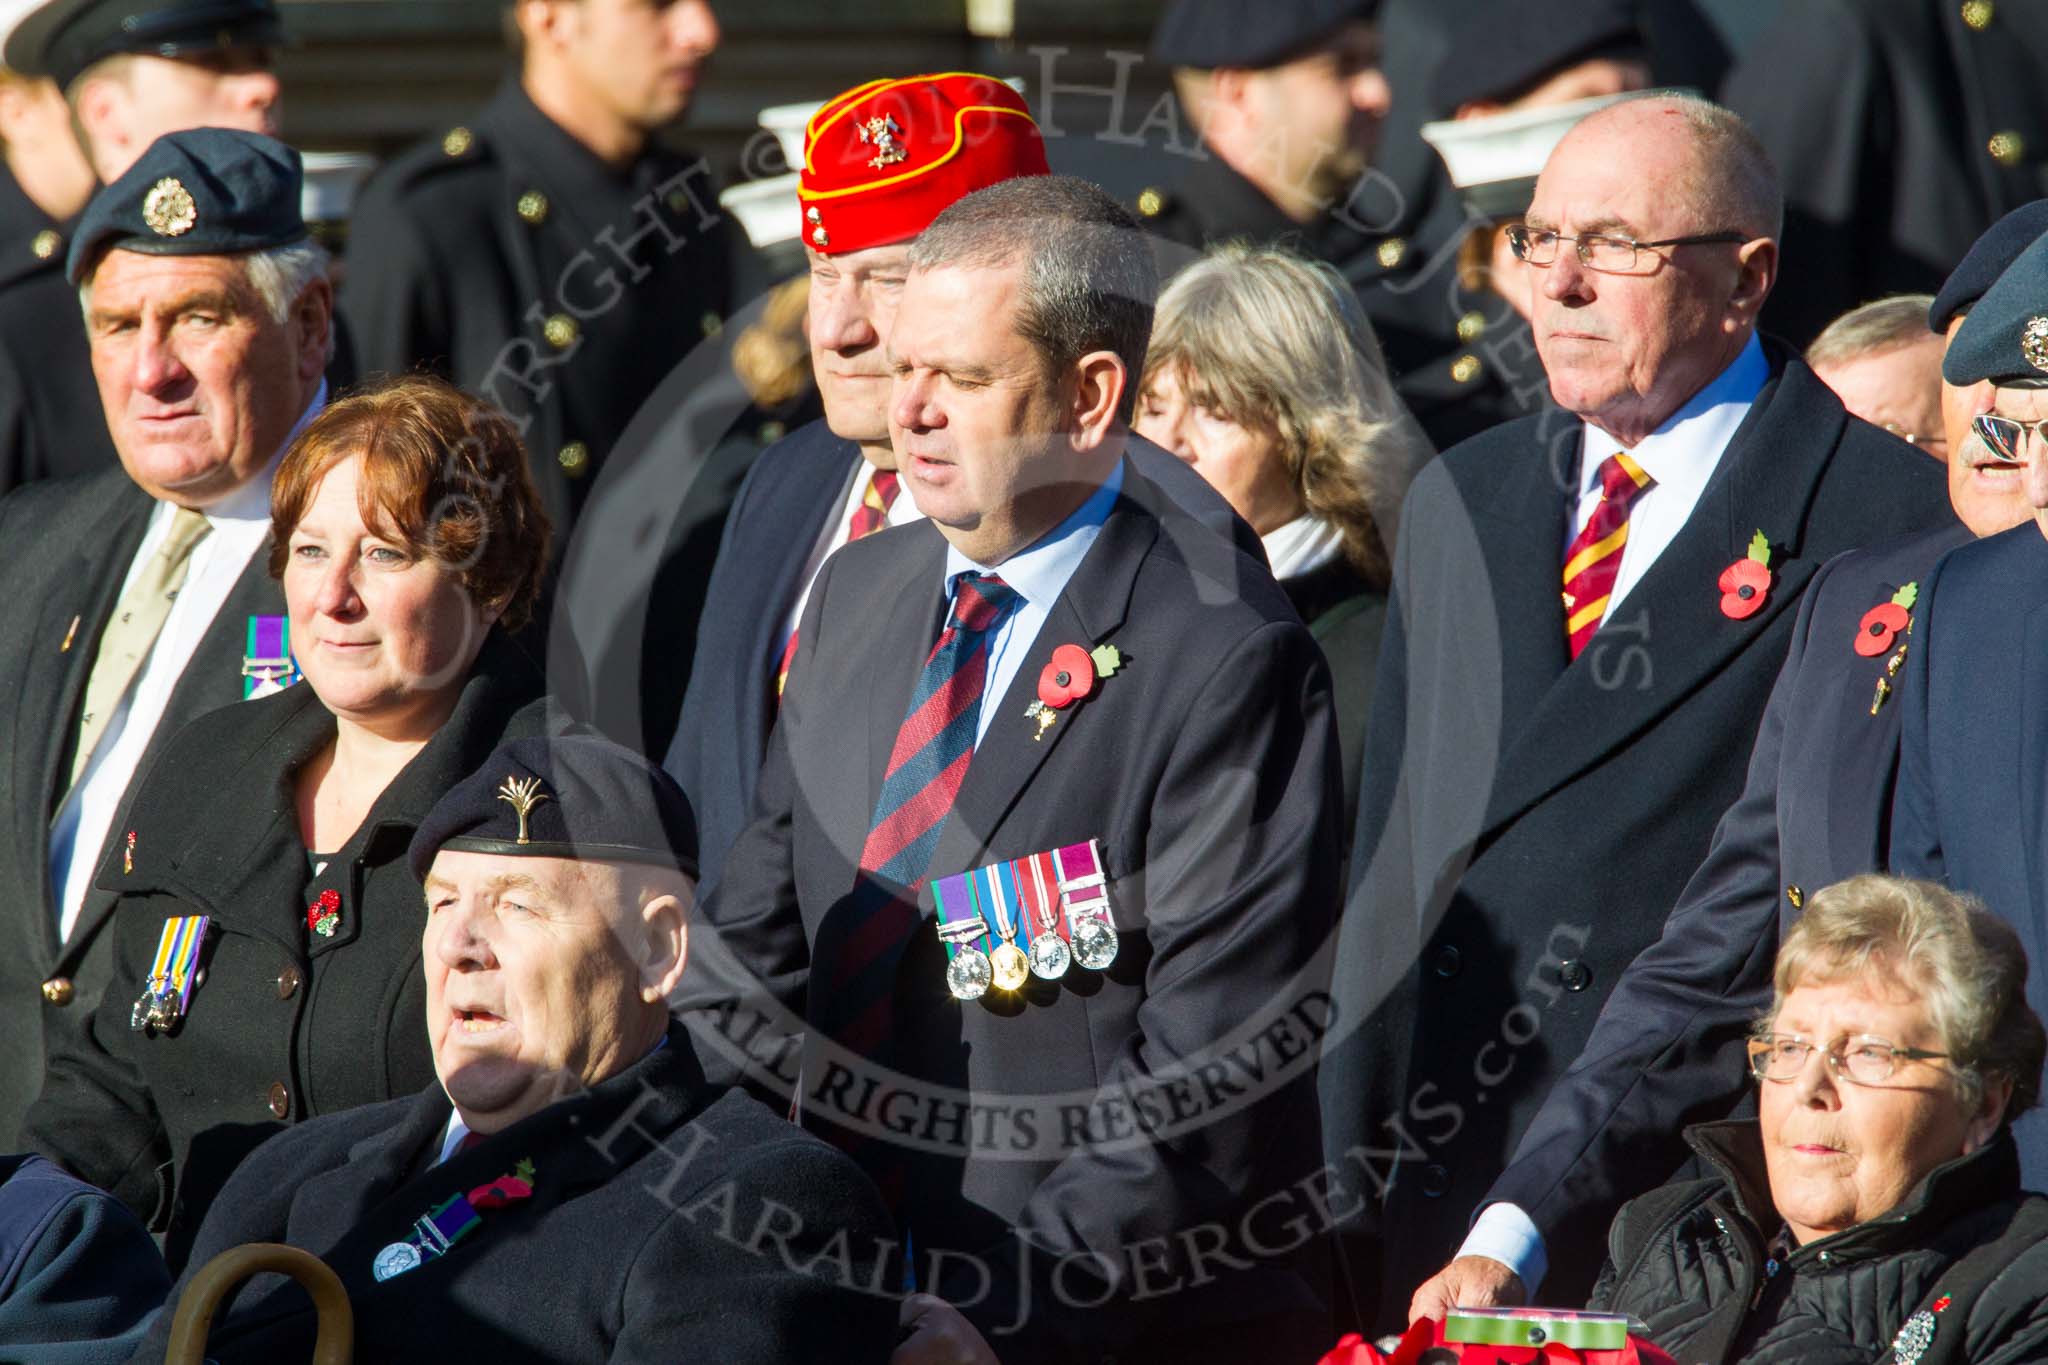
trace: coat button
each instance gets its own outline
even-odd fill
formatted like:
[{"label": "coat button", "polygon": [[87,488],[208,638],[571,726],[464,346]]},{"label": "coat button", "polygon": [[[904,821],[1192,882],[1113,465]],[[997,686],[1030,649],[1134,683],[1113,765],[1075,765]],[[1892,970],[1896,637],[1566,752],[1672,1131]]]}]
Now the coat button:
[{"label": "coat button", "polygon": [[2018,166],[2024,159],[2026,150],[2025,141],[2017,131],[2005,130],[1995,134],[1988,140],[1987,149],[1990,156],[2001,166],[2009,168]]},{"label": "coat button", "polygon": [[44,999],[53,1006],[62,1007],[68,1005],[74,997],[75,991],[73,981],[66,977],[59,976],[50,978],[42,983],[41,989]]},{"label": "coat button", "polygon": [[564,312],[547,317],[543,326],[543,336],[551,346],[559,350],[565,350],[575,343],[581,331],[574,319]]},{"label": "coat button", "polygon": [[1455,977],[1462,970],[1462,954],[1455,946],[1445,945],[1436,955],[1433,968],[1438,976],[1445,978]]},{"label": "coat button", "polygon": [[63,243],[61,235],[53,230],[46,229],[37,233],[31,243],[32,254],[39,260],[48,260],[52,258]]},{"label": "coat button", "polygon": [[1407,255],[1407,243],[1400,237],[1391,237],[1382,241],[1377,248],[1376,257],[1382,268],[1391,270],[1400,265]]},{"label": "coat button", "polygon": [[1960,8],[1960,16],[1964,24],[1973,31],[1982,31],[1989,27],[1995,14],[1995,7],[1991,0],[1967,0]]},{"label": "coat button", "polygon": [[540,225],[546,221],[549,211],[549,202],[545,194],[537,190],[528,190],[518,197],[515,207],[520,218],[530,225]]},{"label": "coat button", "polygon": [[1485,332],[1486,320],[1484,313],[1478,310],[1471,310],[1461,315],[1456,324],[1455,330],[1459,340],[1468,343],[1475,340]]},{"label": "coat button", "polygon": [[1566,959],[1559,963],[1559,975],[1561,983],[1568,992],[1581,992],[1591,984],[1593,974],[1591,970],[1583,961],[1575,959]]},{"label": "coat button", "polygon": [[441,144],[444,155],[453,158],[464,156],[471,148],[474,140],[471,131],[464,127],[455,127],[445,134]]},{"label": "coat button", "polygon": [[1785,897],[1794,910],[1803,908],[1803,891],[1797,884],[1785,887]]},{"label": "coat button", "polygon": [[1424,1167],[1421,1173],[1420,1189],[1427,1198],[1441,1198],[1448,1192],[1451,1182],[1450,1172],[1441,1164],[1432,1163]]},{"label": "coat button", "polygon": [[1455,382],[1462,385],[1471,382],[1478,377],[1482,369],[1482,362],[1475,355],[1468,353],[1458,357],[1453,363],[1450,369],[1451,376]]},{"label": "coat button", "polygon": [[273,1082],[267,1093],[268,1107],[273,1116],[280,1119],[286,1118],[290,1111],[290,1097],[286,1086],[281,1082]]},{"label": "coat button", "polygon": [[277,993],[280,1000],[288,1000],[295,994],[303,983],[303,977],[299,968],[293,964],[287,964],[281,971],[277,979]]},{"label": "coat button", "polygon": [[580,441],[572,441],[561,448],[557,456],[558,464],[565,474],[572,478],[580,478],[587,470],[589,462],[589,453],[586,444]]}]

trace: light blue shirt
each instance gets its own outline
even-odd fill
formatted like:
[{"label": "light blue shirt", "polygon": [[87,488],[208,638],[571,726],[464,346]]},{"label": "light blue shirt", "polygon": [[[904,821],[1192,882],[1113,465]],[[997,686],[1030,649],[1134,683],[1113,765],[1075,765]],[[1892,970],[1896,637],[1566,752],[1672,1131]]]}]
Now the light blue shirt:
[{"label": "light blue shirt", "polygon": [[[1054,605],[1097,538],[1122,488],[1124,465],[1121,458],[1101,486],[1057,527],[1025,550],[994,567],[977,564],[949,543],[945,563],[944,592],[950,605],[959,574],[970,572],[995,573],[1022,599],[991,636],[982,702],[977,722],[976,743],[979,747]],[[1013,719],[1019,725],[1027,723],[1021,709]]]}]

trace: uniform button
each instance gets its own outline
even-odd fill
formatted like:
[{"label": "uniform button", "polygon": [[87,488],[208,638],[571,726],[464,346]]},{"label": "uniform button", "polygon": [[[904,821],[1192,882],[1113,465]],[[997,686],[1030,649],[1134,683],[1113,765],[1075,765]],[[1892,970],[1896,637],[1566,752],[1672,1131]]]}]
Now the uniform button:
[{"label": "uniform button", "polygon": [[290,1112],[289,1093],[283,1082],[274,1082],[268,1089],[267,1097],[269,1110],[278,1119],[285,1119]]},{"label": "uniform button", "polygon": [[74,997],[75,989],[72,980],[66,977],[59,976],[50,978],[42,983],[41,989],[44,999],[53,1006],[62,1007],[68,1005]]},{"label": "uniform button", "polygon": [[722,332],[724,320],[717,312],[707,310],[700,318],[700,330],[705,337],[715,337]]},{"label": "uniform button", "polygon": [[1404,260],[1407,253],[1407,244],[1403,238],[1393,237],[1381,242],[1376,253],[1380,265],[1386,269],[1394,269]]},{"label": "uniform button", "polygon": [[771,444],[783,438],[787,433],[786,423],[774,420],[770,420],[762,424],[757,433],[757,439],[762,445]]},{"label": "uniform button", "polygon": [[1797,884],[1788,884],[1785,889],[1785,897],[1794,910],[1803,908],[1803,891]]},{"label": "uniform button", "polygon": [[1963,23],[1970,29],[1981,32],[1989,26],[1995,16],[1995,7],[1991,0],[1968,0],[1961,6],[1960,13]]},{"label": "uniform button", "polygon": [[1441,1164],[1432,1163],[1426,1166],[1421,1173],[1420,1187],[1425,1197],[1440,1198],[1448,1192],[1451,1182],[1450,1172]]},{"label": "uniform button", "polygon": [[1455,977],[1462,969],[1462,954],[1455,946],[1446,945],[1437,952],[1433,968],[1440,977],[1448,978]]},{"label": "uniform button", "polygon": [[1486,324],[1485,315],[1477,309],[1464,313],[1456,323],[1456,334],[1460,341],[1471,342],[1484,333]]},{"label": "uniform button", "polygon": [[1994,134],[1987,143],[1987,149],[1991,157],[2002,166],[2010,168],[2019,165],[2025,156],[2025,141],[2017,131],[2007,130]]},{"label": "uniform button", "polygon": [[303,983],[303,977],[299,968],[293,964],[287,964],[281,971],[277,979],[277,995],[282,1000],[288,1000],[295,994]]},{"label": "uniform button", "polygon": [[1136,201],[1136,207],[1141,216],[1148,218],[1156,217],[1162,212],[1165,205],[1165,196],[1158,187],[1148,187],[1139,194]]},{"label": "uniform button", "polygon": [[1832,1252],[1824,1250],[1818,1254],[1817,1260],[1820,1265],[1827,1266],[1831,1264],[1832,1260]]},{"label": "uniform button", "polygon": [[1561,962],[1558,969],[1561,983],[1568,992],[1581,992],[1591,984],[1593,974],[1591,970],[1583,961],[1575,959],[1566,959]]},{"label": "uniform button", "polygon": [[540,225],[547,219],[549,211],[549,202],[545,194],[537,190],[528,190],[520,195],[515,206],[519,217],[530,225]]},{"label": "uniform button", "polygon": [[823,248],[829,245],[829,234],[823,226],[816,226],[812,229],[811,236],[812,242],[817,246]]},{"label": "uniform button", "polygon": [[1477,378],[1482,368],[1480,360],[1474,355],[1467,353],[1457,358],[1453,363],[1450,370],[1453,380],[1460,384],[1466,384]]},{"label": "uniform button", "polygon": [[458,126],[450,130],[444,137],[442,144],[444,155],[452,158],[462,156],[468,152],[473,144],[473,135],[467,128]]},{"label": "uniform button", "polygon": [[38,260],[47,260],[53,257],[62,243],[61,235],[53,230],[46,229],[37,233],[31,242],[31,250]]},{"label": "uniform button", "polygon": [[579,478],[586,472],[589,462],[589,453],[585,442],[573,441],[561,448],[556,458],[559,466],[566,474],[573,478]]},{"label": "uniform button", "polygon": [[559,350],[565,350],[576,342],[580,330],[575,320],[565,313],[558,313],[547,318],[543,326],[543,334],[548,343]]}]

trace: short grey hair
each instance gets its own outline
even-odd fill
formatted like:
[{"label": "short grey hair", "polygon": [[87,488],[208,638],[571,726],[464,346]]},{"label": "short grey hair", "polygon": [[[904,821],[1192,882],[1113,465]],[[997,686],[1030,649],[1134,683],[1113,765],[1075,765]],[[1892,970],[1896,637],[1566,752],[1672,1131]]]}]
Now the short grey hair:
[{"label": "short grey hair", "polygon": [[[239,255],[250,283],[275,323],[286,324],[300,298],[315,281],[327,277],[332,262],[328,251],[310,237],[297,242]],[[104,252],[83,278],[78,291],[81,307],[89,320],[92,302],[93,278],[105,256]],[[336,339],[334,328],[330,325],[327,357],[332,360]]]},{"label": "short grey hair", "polygon": [[1929,294],[1897,294],[1866,303],[1836,318],[1810,344],[1803,359],[1812,368],[1837,366],[1911,345],[1939,340],[1939,335],[1928,328],[1927,322],[1934,300]]},{"label": "short grey hair", "polygon": [[2008,1122],[2038,1100],[2048,1036],[2025,996],[2028,961],[2018,933],[1976,899],[1929,881],[1866,873],[1816,892],[1783,940],[1775,965],[1773,1002],[1758,1031],[1770,1031],[1787,995],[1800,985],[1875,978],[1921,997],[1951,1059],[1959,1101],[1974,1108],[1987,1078],[2010,1079],[2014,1091],[2004,1114]]},{"label": "short grey hair", "polygon": [[1003,181],[961,198],[945,210],[912,243],[909,259],[912,269],[997,267],[1023,263],[1017,329],[1040,353],[1051,375],[1061,375],[1085,354],[1106,349],[1121,359],[1129,376],[1118,416],[1129,422],[1150,336],[1159,279],[1151,250],[1135,219],[1105,191],[1083,179],[1061,176],[1026,176]]}]

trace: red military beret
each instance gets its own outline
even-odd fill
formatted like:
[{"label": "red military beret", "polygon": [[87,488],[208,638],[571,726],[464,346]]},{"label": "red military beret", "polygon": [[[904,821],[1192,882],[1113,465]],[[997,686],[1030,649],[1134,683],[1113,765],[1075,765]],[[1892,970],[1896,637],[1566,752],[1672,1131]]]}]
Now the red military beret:
[{"label": "red military beret", "polygon": [[799,192],[803,220],[802,241],[824,254],[839,254],[912,239],[958,198],[1016,176],[1049,174],[1043,141],[1022,97],[998,78],[970,73],[945,73],[865,83],[834,98],[814,113],[807,126]]}]

